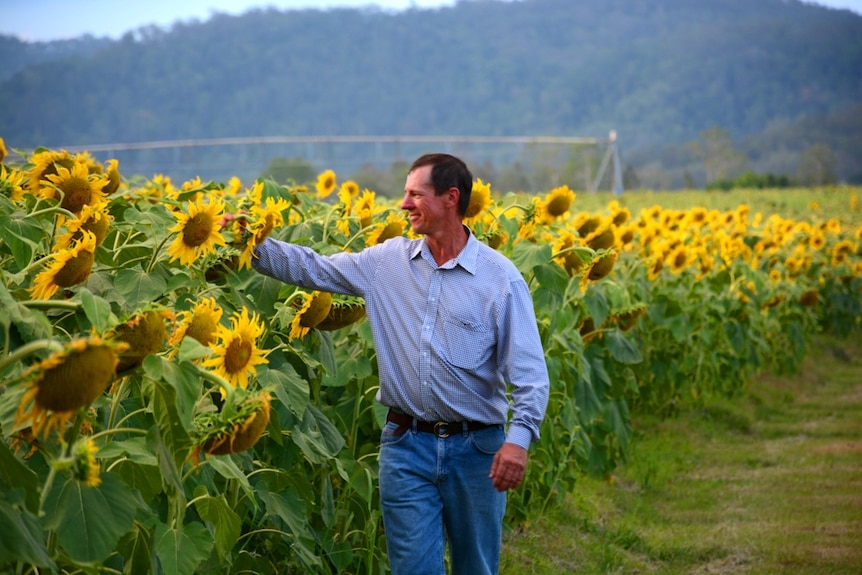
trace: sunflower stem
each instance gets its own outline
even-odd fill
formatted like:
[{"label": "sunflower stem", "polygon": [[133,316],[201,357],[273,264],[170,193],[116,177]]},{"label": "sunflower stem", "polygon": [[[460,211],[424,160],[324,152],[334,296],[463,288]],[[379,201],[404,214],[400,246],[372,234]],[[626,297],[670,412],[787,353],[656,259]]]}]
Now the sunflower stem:
[{"label": "sunflower stem", "polygon": [[33,309],[63,309],[73,311],[81,307],[82,303],[68,300],[49,300],[41,299],[37,300],[22,301],[18,302],[25,307]]},{"label": "sunflower stem", "polygon": [[18,348],[0,361],[0,373],[7,367],[19,361],[23,358],[35,352],[43,350],[49,350],[54,352],[63,350],[62,344],[52,339],[42,339],[32,341]]},{"label": "sunflower stem", "polygon": [[199,372],[202,377],[207,380],[218,385],[222,390],[225,396],[226,400],[231,400],[234,392],[234,388],[228,381],[216,374],[206,370],[200,369]]},{"label": "sunflower stem", "polygon": [[153,250],[152,256],[149,263],[146,268],[146,273],[149,274],[156,262],[159,254],[164,246],[172,236],[171,234],[166,234],[156,249]]}]

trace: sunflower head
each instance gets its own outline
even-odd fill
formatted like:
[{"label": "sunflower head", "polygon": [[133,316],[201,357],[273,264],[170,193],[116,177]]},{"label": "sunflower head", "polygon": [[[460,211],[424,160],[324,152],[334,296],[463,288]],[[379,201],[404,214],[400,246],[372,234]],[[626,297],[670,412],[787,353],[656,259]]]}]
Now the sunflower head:
[{"label": "sunflower head", "polygon": [[315,328],[322,331],[331,331],[343,328],[356,322],[365,317],[365,306],[364,301],[360,298],[350,298],[344,297],[341,299],[333,300],[328,313],[325,318],[318,323]]},{"label": "sunflower head", "polygon": [[223,405],[220,411],[203,413],[195,418],[197,453],[202,452],[211,455],[223,455],[242,452],[253,447],[267,427],[270,419],[271,398],[268,391],[262,391],[252,395],[241,392],[236,393],[231,397],[238,397],[235,405]]},{"label": "sunflower head", "polygon": [[402,215],[394,212],[388,215],[386,221],[376,224],[369,234],[367,243],[369,246],[382,243],[389,239],[403,235],[406,224]]},{"label": "sunflower head", "polygon": [[636,325],[638,319],[643,316],[646,310],[646,305],[643,303],[637,303],[616,311],[613,316],[619,327],[623,331],[627,331]]},{"label": "sunflower head", "polygon": [[168,231],[176,232],[177,236],[166,251],[171,257],[171,261],[178,259],[182,265],[191,265],[200,257],[215,253],[217,244],[225,247],[226,243],[219,224],[224,212],[224,203],[220,200],[215,199],[209,202],[205,202],[202,194],[194,201],[189,203],[187,212],[180,211],[173,214],[178,223]]},{"label": "sunflower head", "polygon": [[118,169],[119,162],[115,159],[108,160],[108,167],[106,171],[108,182],[102,190],[103,195],[109,196],[116,192],[119,188],[121,181],[121,176]]},{"label": "sunflower head", "polygon": [[575,199],[576,194],[566,184],[550,191],[545,199],[543,203],[544,212],[553,220],[563,215],[570,210],[571,206]]},{"label": "sunflower head", "polygon": [[0,163],[4,163],[3,162],[8,153],[5,143],[2,137],[0,137]]},{"label": "sunflower head", "polygon": [[170,338],[169,345],[173,348],[177,347],[185,336],[191,337],[206,347],[216,340],[219,324],[223,311],[214,298],[204,298],[195,304],[192,310],[180,312],[179,325]]},{"label": "sunflower head", "polygon": [[293,302],[292,305],[299,308],[291,322],[290,338],[300,338],[305,336],[311,328],[315,328],[320,323],[328,316],[332,305],[332,295],[328,292],[317,291],[312,294],[301,293],[298,299]]},{"label": "sunflower head", "polygon": [[326,198],[334,192],[337,186],[337,180],[335,172],[331,168],[319,174],[315,185],[318,198]]},{"label": "sunflower head", "polygon": [[214,372],[224,378],[232,385],[244,389],[248,386],[249,374],[256,375],[256,365],[267,362],[263,351],[257,345],[257,338],[263,334],[264,326],[259,323],[257,313],[249,316],[247,308],[243,308],[240,314],[233,313],[230,328],[219,324],[218,331],[218,343],[209,345],[214,354],[203,362],[203,366],[213,368]]},{"label": "sunflower head", "polygon": [[25,374],[27,389],[16,413],[16,423],[29,422],[37,436],[42,432],[46,438],[52,429],[70,420],[77,410],[90,404],[102,394],[115,376],[118,363],[118,353],[125,349],[125,345],[103,340],[97,336],[80,338],[66,344],[62,350],[54,353],[44,360],[30,367]]},{"label": "sunflower head", "polygon": [[483,183],[481,179],[477,178],[473,183],[470,197],[470,201],[466,210],[465,218],[472,219],[481,214],[491,203],[491,185],[487,183]]},{"label": "sunflower head", "polygon": [[87,486],[92,487],[96,487],[101,484],[100,467],[95,455],[99,450],[90,438],[85,438],[80,440],[72,447],[72,452],[74,459],[74,463],[72,468],[72,472],[75,479],[82,482]]},{"label": "sunflower head", "polygon": [[[80,214],[84,206],[97,204],[103,200],[103,189],[109,182],[105,175],[90,172],[90,167],[86,162],[76,160],[70,169],[57,164],[56,174],[50,174],[45,177],[54,187],[62,193],[60,207],[74,214]],[[43,187],[41,193],[43,197],[55,197],[56,191],[50,187]]]},{"label": "sunflower head", "polygon": [[129,348],[121,356],[117,369],[118,374],[122,374],[139,366],[148,355],[157,353],[161,350],[167,336],[163,313],[153,310],[137,314],[124,323],[117,326],[110,335],[113,340],[126,343]]},{"label": "sunflower head", "polygon": [[805,307],[814,307],[818,304],[819,300],[819,291],[812,289],[804,291],[799,298],[799,304]]},{"label": "sunflower head", "polygon": [[37,275],[30,290],[31,297],[38,299],[49,299],[59,288],[68,288],[82,283],[87,280],[91,272],[94,261],[94,256],[97,245],[95,235],[85,231],[82,235],[81,239],[69,248],[53,253],[48,268]]}]

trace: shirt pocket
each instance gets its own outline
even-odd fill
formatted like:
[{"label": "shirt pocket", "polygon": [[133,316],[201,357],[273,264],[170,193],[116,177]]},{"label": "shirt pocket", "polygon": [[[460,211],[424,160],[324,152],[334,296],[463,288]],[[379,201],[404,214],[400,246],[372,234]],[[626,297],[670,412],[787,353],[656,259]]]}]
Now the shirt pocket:
[{"label": "shirt pocket", "polygon": [[487,362],[493,353],[494,341],[494,336],[492,331],[483,325],[448,315],[444,320],[444,332],[443,337],[446,343],[446,349],[449,362],[456,367],[469,370],[475,370]]}]

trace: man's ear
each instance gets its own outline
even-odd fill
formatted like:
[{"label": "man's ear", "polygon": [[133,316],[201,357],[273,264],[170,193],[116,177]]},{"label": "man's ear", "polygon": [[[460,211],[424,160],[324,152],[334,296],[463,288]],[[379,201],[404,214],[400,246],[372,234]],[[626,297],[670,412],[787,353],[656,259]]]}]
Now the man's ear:
[{"label": "man's ear", "polygon": [[460,195],[460,191],[457,187],[453,186],[448,189],[446,193],[449,205],[453,206],[457,206],[459,201]]}]

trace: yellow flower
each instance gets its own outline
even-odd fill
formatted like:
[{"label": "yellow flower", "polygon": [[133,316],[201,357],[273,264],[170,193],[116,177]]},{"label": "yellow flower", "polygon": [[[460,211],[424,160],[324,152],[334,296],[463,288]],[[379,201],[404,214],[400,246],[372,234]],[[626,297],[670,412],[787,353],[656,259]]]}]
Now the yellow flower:
[{"label": "yellow flower", "polygon": [[85,205],[93,205],[101,202],[104,198],[102,189],[109,184],[108,178],[101,174],[91,174],[86,163],[77,160],[70,169],[60,165],[56,167],[57,174],[48,174],[45,178],[54,186],[42,185],[40,196],[47,198],[56,198],[58,193],[62,191],[62,199],[60,203],[60,207],[75,214],[79,214]]},{"label": "yellow flower", "polygon": [[579,245],[579,238],[573,232],[566,230],[562,230],[557,239],[552,246],[553,253],[555,254],[554,258],[566,271],[570,277],[581,270],[586,264],[574,248]]},{"label": "yellow flower", "polygon": [[470,201],[465,214],[465,219],[472,220],[480,215],[491,203],[491,185],[488,183],[483,183],[481,179],[477,178],[473,183],[470,197]]},{"label": "yellow flower", "polygon": [[691,263],[691,259],[687,246],[684,244],[680,244],[673,249],[667,257],[666,259],[672,273],[677,275]]},{"label": "yellow flower", "polygon": [[0,195],[6,196],[13,202],[17,202],[23,199],[24,195],[24,181],[25,183],[24,173],[13,169],[7,171],[5,165],[0,165]]},{"label": "yellow flower", "polygon": [[566,184],[565,185],[552,189],[540,204],[540,208],[541,214],[540,219],[545,223],[549,223],[553,221],[567,213],[575,199],[576,195]]},{"label": "yellow flower", "polygon": [[47,438],[53,429],[60,429],[71,420],[77,410],[90,404],[102,394],[114,377],[118,363],[117,352],[124,350],[126,345],[103,341],[98,335],[74,340],[66,344],[62,350],[51,354],[48,358],[29,368],[25,374],[25,383],[27,387],[15,415],[16,426],[20,424],[30,424],[34,434]]},{"label": "yellow flower", "polygon": [[154,310],[150,310],[135,315],[125,322],[116,327],[109,335],[112,340],[127,343],[127,349],[121,354],[117,369],[117,374],[123,374],[141,365],[143,361],[148,355],[157,353],[161,350],[167,334],[164,320],[166,316],[170,317],[171,313],[167,311],[161,312]]},{"label": "yellow flower", "polygon": [[337,181],[335,171],[331,170],[326,170],[318,175],[317,180],[315,184],[318,198],[326,198],[334,192],[337,186]]},{"label": "yellow flower", "polygon": [[106,171],[106,175],[109,183],[103,188],[102,193],[106,196],[110,196],[118,190],[121,183],[121,176],[118,169],[119,161],[115,159],[108,160],[108,167]]},{"label": "yellow flower", "polygon": [[256,313],[249,317],[247,308],[243,308],[240,315],[234,313],[230,320],[231,324],[230,328],[220,325],[217,333],[219,344],[210,347],[214,352],[212,357],[205,360],[203,365],[211,368],[235,387],[247,388],[249,375],[256,375],[256,365],[266,363],[264,351],[257,347],[257,338],[263,334],[263,325],[258,322]]},{"label": "yellow flower", "polygon": [[339,198],[343,201],[346,199],[351,200],[358,196],[360,190],[358,185],[354,180],[350,180],[343,182],[339,189]]},{"label": "yellow flower", "polygon": [[169,339],[169,345],[174,348],[179,346],[184,337],[188,336],[196,340],[204,346],[208,346],[216,339],[219,325],[223,311],[214,298],[208,297],[201,300],[195,304],[192,310],[180,312],[179,317],[179,325]]},{"label": "yellow flower", "polygon": [[590,281],[597,281],[607,276],[612,271],[618,256],[615,251],[608,251],[595,254],[585,270],[583,271],[580,284],[582,294],[586,293],[588,285]]},{"label": "yellow flower", "polygon": [[[41,195],[43,184],[47,182],[47,176],[57,174],[57,167],[62,166],[70,169],[74,164],[74,157],[64,150],[56,151],[46,150],[42,149],[32,154],[29,161],[32,166],[27,173],[27,187],[30,192],[35,195]],[[53,190],[47,188],[46,193],[53,195]]]},{"label": "yellow flower", "polygon": [[369,233],[367,244],[369,246],[382,243],[391,238],[403,235],[406,224],[403,214],[394,212],[390,212],[385,222],[377,223]]},{"label": "yellow flower", "polygon": [[6,148],[4,139],[0,136],[0,163],[2,163],[6,156],[7,156],[8,152],[7,148]]},{"label": "yellow flower", "polygon": [[366,228],[372,224],[374,215],[379,211],[375,205],[375,192],[365,189],[356,202],[353,211],[360,220],[360,228]]},{"label": "yellow flower", "polygon": [[85,205],[77,218],[66,221],[67,233],[58,235],[56,244],[54,249],[57,251],[68,248],[72,243],[80,240],[83,236],[83,232],[90,232],[94,234],[97,246],[101,244],[107,234],[110,224],[113,220],[113,216],[108,213],[106,209],[107,204],[102,203],[95,206]]},{"label": "yellow flower", "polygon": [[203,197],[199,196],[195,202],[188,202],[188,213],[180,211],[173,213],[178,224],[168,230],[172,232],[177,232],[177,236],[166,251],[171,257],[171,261],[178,259],[182,265],[191,265],[200,257],[215,253],[216,245],[227,245],[218,225],[223,215],[224,209],[224,202],[217,200],[204,204]]},{"label": "yellow flower", "polygon": [[300,292],[299,297],[302,301],[297,304],[299,308],[295,314],[290,326],[290,331],[289,338],[294,339],[304,337],[310,329],[315,327],[324,320],[328,315],[332,305],[332,297],[330,293],[317,291],[312,294]]},{"label": "yellow flower", "polygon": [[247,397],[241,393],[234,394],[240,398],[234,400],[237,404],[228,409],[223,408],[218,412],[206,412],[197,416],[194,422],[197,429],[196,438],[197,446],[192,454],[196,460],[201,451],[210,455],[224,455],[241,452],[253,447],[265,430],[269,422],[271,397],[266,390]]},{"label": "yellow flower", "polygon": [[75,461],[74,460],[73,474],[74,478],[90,487],[96,487],[101,484],[100,469],[99,463],[96,460],[95,455],[98,451],[98,449],[90,438],[86,438],[78,441],[72,449]]},{"label": "yellow flower", "polygon": [[242,252],[239,262],[239,269],[250,268],[254,247],[261,244],[275,228],[284,225],[284,218],[282,212],[290,207],[290,203],[283,198],[276,199],[272,197],[266,197],[263,206],[257,205],[253,206],[249,213],[250,221],[247,225],[248,240]]},{"label": "yellow flower", "polygon": [[50,258],[52,262],[48,268],[37,275],[32,286],[29,291],[33,299],[47,299],[53,296],[59,288],[67,288],[83,283],[90,275],[94,261],[94,253],[97,247],[95,235],[90,232],[82,232],[82,239],[69,248],[53,253]]}]

